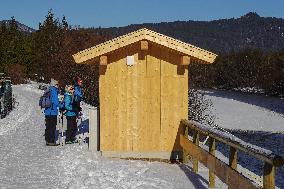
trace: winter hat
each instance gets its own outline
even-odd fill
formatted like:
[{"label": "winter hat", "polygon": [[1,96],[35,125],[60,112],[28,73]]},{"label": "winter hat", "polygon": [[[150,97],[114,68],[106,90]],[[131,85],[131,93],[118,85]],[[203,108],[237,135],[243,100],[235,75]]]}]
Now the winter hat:
[{"label": "winter hat", "polygon": [[54,86],[58,85],[58,81],[52,78],[51,77],[50,86]]},{"label": "winter hat", "polygon": [[68,85],[65,87],[65,91],[69,93],[73,87],[74,90],[74,87],[72,85]]},{"label": "winter hat", "polygon": [[80,82],[82,85],[82,79],[78,77],[77,80],[78,85]]}]

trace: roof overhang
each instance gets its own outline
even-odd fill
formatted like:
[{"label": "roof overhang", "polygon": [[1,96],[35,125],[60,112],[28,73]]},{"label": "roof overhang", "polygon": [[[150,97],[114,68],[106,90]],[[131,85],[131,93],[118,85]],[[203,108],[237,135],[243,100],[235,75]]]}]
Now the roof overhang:
[{"label": "roof overhang", "polygon": [[94,58],[99,57],[115,50],[143,40],[147,40],[154,43],[161,45],[179,52],[183,54],[188,56],[193,57],[201,62],[208,63],[213,63],[217,56],[217,55],[213,53],[195,46],[181,41],[167,36],[150,30],[143,28],[138,30],[122,36],[113,39],[100,44],[90,48],[84,50],[72,55],[76,63],[83,63],[89,60]]}]

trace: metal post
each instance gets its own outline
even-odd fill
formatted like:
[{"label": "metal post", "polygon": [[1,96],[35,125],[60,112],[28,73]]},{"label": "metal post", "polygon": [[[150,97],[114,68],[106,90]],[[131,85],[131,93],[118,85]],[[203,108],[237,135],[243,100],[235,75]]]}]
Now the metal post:
[{"label": "metal post", "polygon": [[99,126],[98,122],[99,118],[98,115],[98,111],[97,107],[93,108],[90,108],[89,111],[89,150],[95,152],[100,150],[99,147],[100,146],[99,143],[100,138],[99,137]]}]

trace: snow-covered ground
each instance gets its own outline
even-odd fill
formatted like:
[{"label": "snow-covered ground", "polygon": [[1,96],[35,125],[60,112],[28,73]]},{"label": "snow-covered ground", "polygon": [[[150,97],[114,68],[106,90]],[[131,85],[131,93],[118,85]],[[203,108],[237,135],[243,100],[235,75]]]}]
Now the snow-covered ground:
[{"label": "snow-covered ground", "polygon": [[[13,91],[19,104],[8,116],[0,121],[0,188],[76,188],[143,188],[147,189],[152,188],[199,188],[197,189],[207,188],[208,180],[208,169],[201,167],[198,175],[193,173],[190,164],[186,165],[170,164],[159,162],[136,161],[104,158],[97,154],[89,152],[87,144],[80,145],[76,144],[62,146],[50,147],[45,146],[44,135],[44,117],[38,106],[38,99],[42,92],[38,90],[36,84],[27,84],[25,85],[13,86]],[[217,188],[227,188],[223,183],[217,180]],[[88,118],[87,114],[84,115],[85,122]],[[83,106],[85,113],[87,108]]]},{"label": "snow-covered ground", "polygon": [[247,94],[239,92],[229,91],[222,91],[212,90],[210,91],[205,91],[205,97],[211,100],[213,104],[213,112],[216,116],[215,123],[219,126],[226,129],[235,130],[263,131],[276,132],[284,132],[284,100],[276,97],[270,97],[262,95],[252,94]]},{"label": "snow-covered ground", "polygon": [[[146,188],[199,188],[197,189],[207,188],[208,180],[208,171],[205,167],[201,166],[197,175],[193,173],[191,164],[184,165],[155,162],[139,161],[104,158],[98,154],[89,152],[87,144],[80,145],[76,144],[62,146],[50,147],[45,146],[44,135],[44,117],[38,106],[38,100],[43,91],[37,89],[37,83],[13,86],[13,91],[18,102],[16,108],[5,118],[0,121],[0,188]],[[259,96],[255,98],[245,97],[241,95],[216,91],[207,91],[207,97],[212,99],[215,109],[218,124],[223,127],[230,126],[229,129],[253,130],[261,130],[284,131],[280,125],[283,125],[283,101],[279,101],[273,98],[270,101]],[[261,175],[259,164],[255,164],[256,161],[246,158],[240,161],[239,169],[246,175],[255,176],[254,174],[248,174],[247,170],[242,168],[249,164],[254,165],[252,169],[248,168],[257,174]],[[226,162],[228,153],[223,147],[218,146],[217,156]],[[278,187],[282,188],[282,184],[278,180],[283,180],[283,168],[276,172],[277,178]],[[88,123],[88,106],[84,104],[84,123]],[[227,188],[227,186],[217,179],[217,184],[216,188]],[[266,120],[270,120],[270,124],[266,127]],[[251,143],[258,145],[257,141],[252,140]],[[264,131],[261,136],[266,135]],[[271,145],[278,145],[272,142]],[[280,145],[284,146],[283,141]]]}]

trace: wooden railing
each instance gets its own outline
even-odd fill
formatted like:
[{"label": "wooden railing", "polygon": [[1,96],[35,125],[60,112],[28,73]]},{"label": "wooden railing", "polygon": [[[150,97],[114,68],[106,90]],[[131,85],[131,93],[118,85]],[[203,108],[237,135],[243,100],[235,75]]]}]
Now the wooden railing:
[{"label": "wooden railing", "polygon": [[[249,144],[233,136],[232,134],[209,127],[203,125],[193,121],[181,120],[181,127],[183,133],[180,136],[180,143],[183,149],[183,162],[186,163],[188,162],[189,158],[188,156],[192,157],[193,170],[196,174],[198,171],[198,163],[199,161],[209,169],[209,188],[215,188],[215,175],[230,188],[235,189],[257,189],[255,188],[274,189],[275,187],[275,167],[283,166],[284,162],[284,158],[275,154],[268,150],[263,149],[259,147]],[[254,182],[247,178],[237,171],[237,151],[242,151],[264,162],[263,175],[263,186],[257,186]],[[229,146],[230,150],[229,161],[229,165],[215,157],[216,142],[221,142]],[[207,151],[199,146],[199,139],[200,135],[207,136],[209,137],[209,150]],[[188,139],[189,129],[192,131],[193,135],[192,141]]]}]

